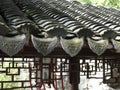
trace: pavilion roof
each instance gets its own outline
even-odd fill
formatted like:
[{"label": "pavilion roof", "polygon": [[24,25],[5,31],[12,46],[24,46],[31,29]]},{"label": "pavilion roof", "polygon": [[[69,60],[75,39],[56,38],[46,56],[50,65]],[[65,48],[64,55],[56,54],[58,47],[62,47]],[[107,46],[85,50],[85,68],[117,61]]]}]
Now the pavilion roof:
[{"label": "pavilion roof", "polygon": [[100,55],[101,55],[108,49],[114,48],[117,53],[119,53],[120,51],[120,10],[99,6],[88,4],[83,4],[76,1],[70,2],[63,0],[5,0],[1,0],[0,5],[0,50],[1,50],[10,56],[12,56],[16,54],[26,45],[30,38],[31,40],[33,45],[36,50],[40,53],[44,55],[46,55],[50,53],[54,50],[55,47],[62,47],[63,50],[72,57],[77,55],[85,45],[89,46],[90,49],[99,56]]}]

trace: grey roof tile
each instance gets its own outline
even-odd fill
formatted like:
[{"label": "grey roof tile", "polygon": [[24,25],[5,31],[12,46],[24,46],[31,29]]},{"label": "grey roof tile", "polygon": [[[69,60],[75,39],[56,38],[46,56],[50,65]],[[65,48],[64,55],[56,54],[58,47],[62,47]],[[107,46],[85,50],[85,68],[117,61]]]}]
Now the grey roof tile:
[{"label": "grey roof tile", "polygon": [[87,41],[89,47],[92,51],[98,55],[102,54],[108,49],[108,45],[112,43],[114,49],[116,49],[116,52],[120,53],[120,38],[119,40],[120,34],[120,10],[115,9],[111,8],[106,8],[101,6],[97,6],[89,4],[82,4],[76,1],[70,2],[63,0],[11,0],[4,0],[0,2],[0,41],[1,41],[0,45],[0,49],[4,52],[11,56],[17,53],[22,49],[25,44],[27,40],[27,36],[29,33],[33,44],[33,45],[38,52],[44,55],[46,55],[52,52],[57,45],[57,43],[60,43],[63,50],[72,57],[77,55],[80,51],[84,45],[84,42]]}]

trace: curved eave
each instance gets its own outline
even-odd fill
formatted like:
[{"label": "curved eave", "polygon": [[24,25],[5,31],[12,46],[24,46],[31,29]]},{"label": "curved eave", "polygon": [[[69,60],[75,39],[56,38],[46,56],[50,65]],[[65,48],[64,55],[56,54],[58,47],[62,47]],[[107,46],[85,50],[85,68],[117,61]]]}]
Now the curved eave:
[{"label": "curved eave", "polygon": [[[37,51],[33,46],[31,42],[30,41],[31,45],[27,46],[24,46],[22,50],[13,56],[11,57],[54,57],[52,58],[56,57],[61,58],[59,57],[67,58],[71,58],[70,55],[69,55],[60,47],[55,47],[53,51],[47,55],[45,56],[44,56],[41,54],[37,52]],[[99,56],[97,55],[93,52],[91,50],[88,46],[89,45],[84,45],[80,52],[74,57],[77,57],[82,58],[83,57],[87,57],[85,58],[90,57],[94,57],[99,58],[104,57],[113,58],[114,57],[115,58],[120,57],[120,53],[117,53],[115,49],[113,48],[107,49],[103,54]],[[0,57],[9,57],[9,56],[0,50]]]}]

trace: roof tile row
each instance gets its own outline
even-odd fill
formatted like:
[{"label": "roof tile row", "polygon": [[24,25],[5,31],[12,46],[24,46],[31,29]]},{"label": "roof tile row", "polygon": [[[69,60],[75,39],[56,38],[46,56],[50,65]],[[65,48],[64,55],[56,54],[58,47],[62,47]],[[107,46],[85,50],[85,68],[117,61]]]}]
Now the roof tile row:
[{"label": "roof tile row", "polygon": [[120,16],[120,11],[115,9],[102,7],[103,6],[98,6],[87,4],[82,4],[76,1],[70,2],[63,0],[12,0],[1,0],[0,5],[0,49],[4,52],[8,54],[10,56],[12,56],[19,52],[24,46],[28,40],[27,39],[27,35],[30,34],[33,45],[38,52],[44,54],[42,55],[46,55],[53,51],[55,47],[57,47],[60,42],[61,46],[65,51],[67,53],[72,57],[77,55],[80,51],[84,45],[84,43],[87,39],[87,42],[91,50],[98,55],[102,55],[105,51],[107,49],[108,49],[109,44],[112,44],[116,52],[120,52]]}]

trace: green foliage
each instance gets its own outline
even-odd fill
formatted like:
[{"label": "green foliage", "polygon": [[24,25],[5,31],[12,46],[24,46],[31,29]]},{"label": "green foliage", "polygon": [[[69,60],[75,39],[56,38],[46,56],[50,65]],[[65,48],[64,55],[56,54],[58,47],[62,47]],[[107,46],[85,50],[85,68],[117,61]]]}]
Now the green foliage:
[{"label": "green foliage", "polygon": [[76,0],[78,1],[87,3],[99,5],[104,6],[115,8],[116,8],[120,9],[120,0]]}]

